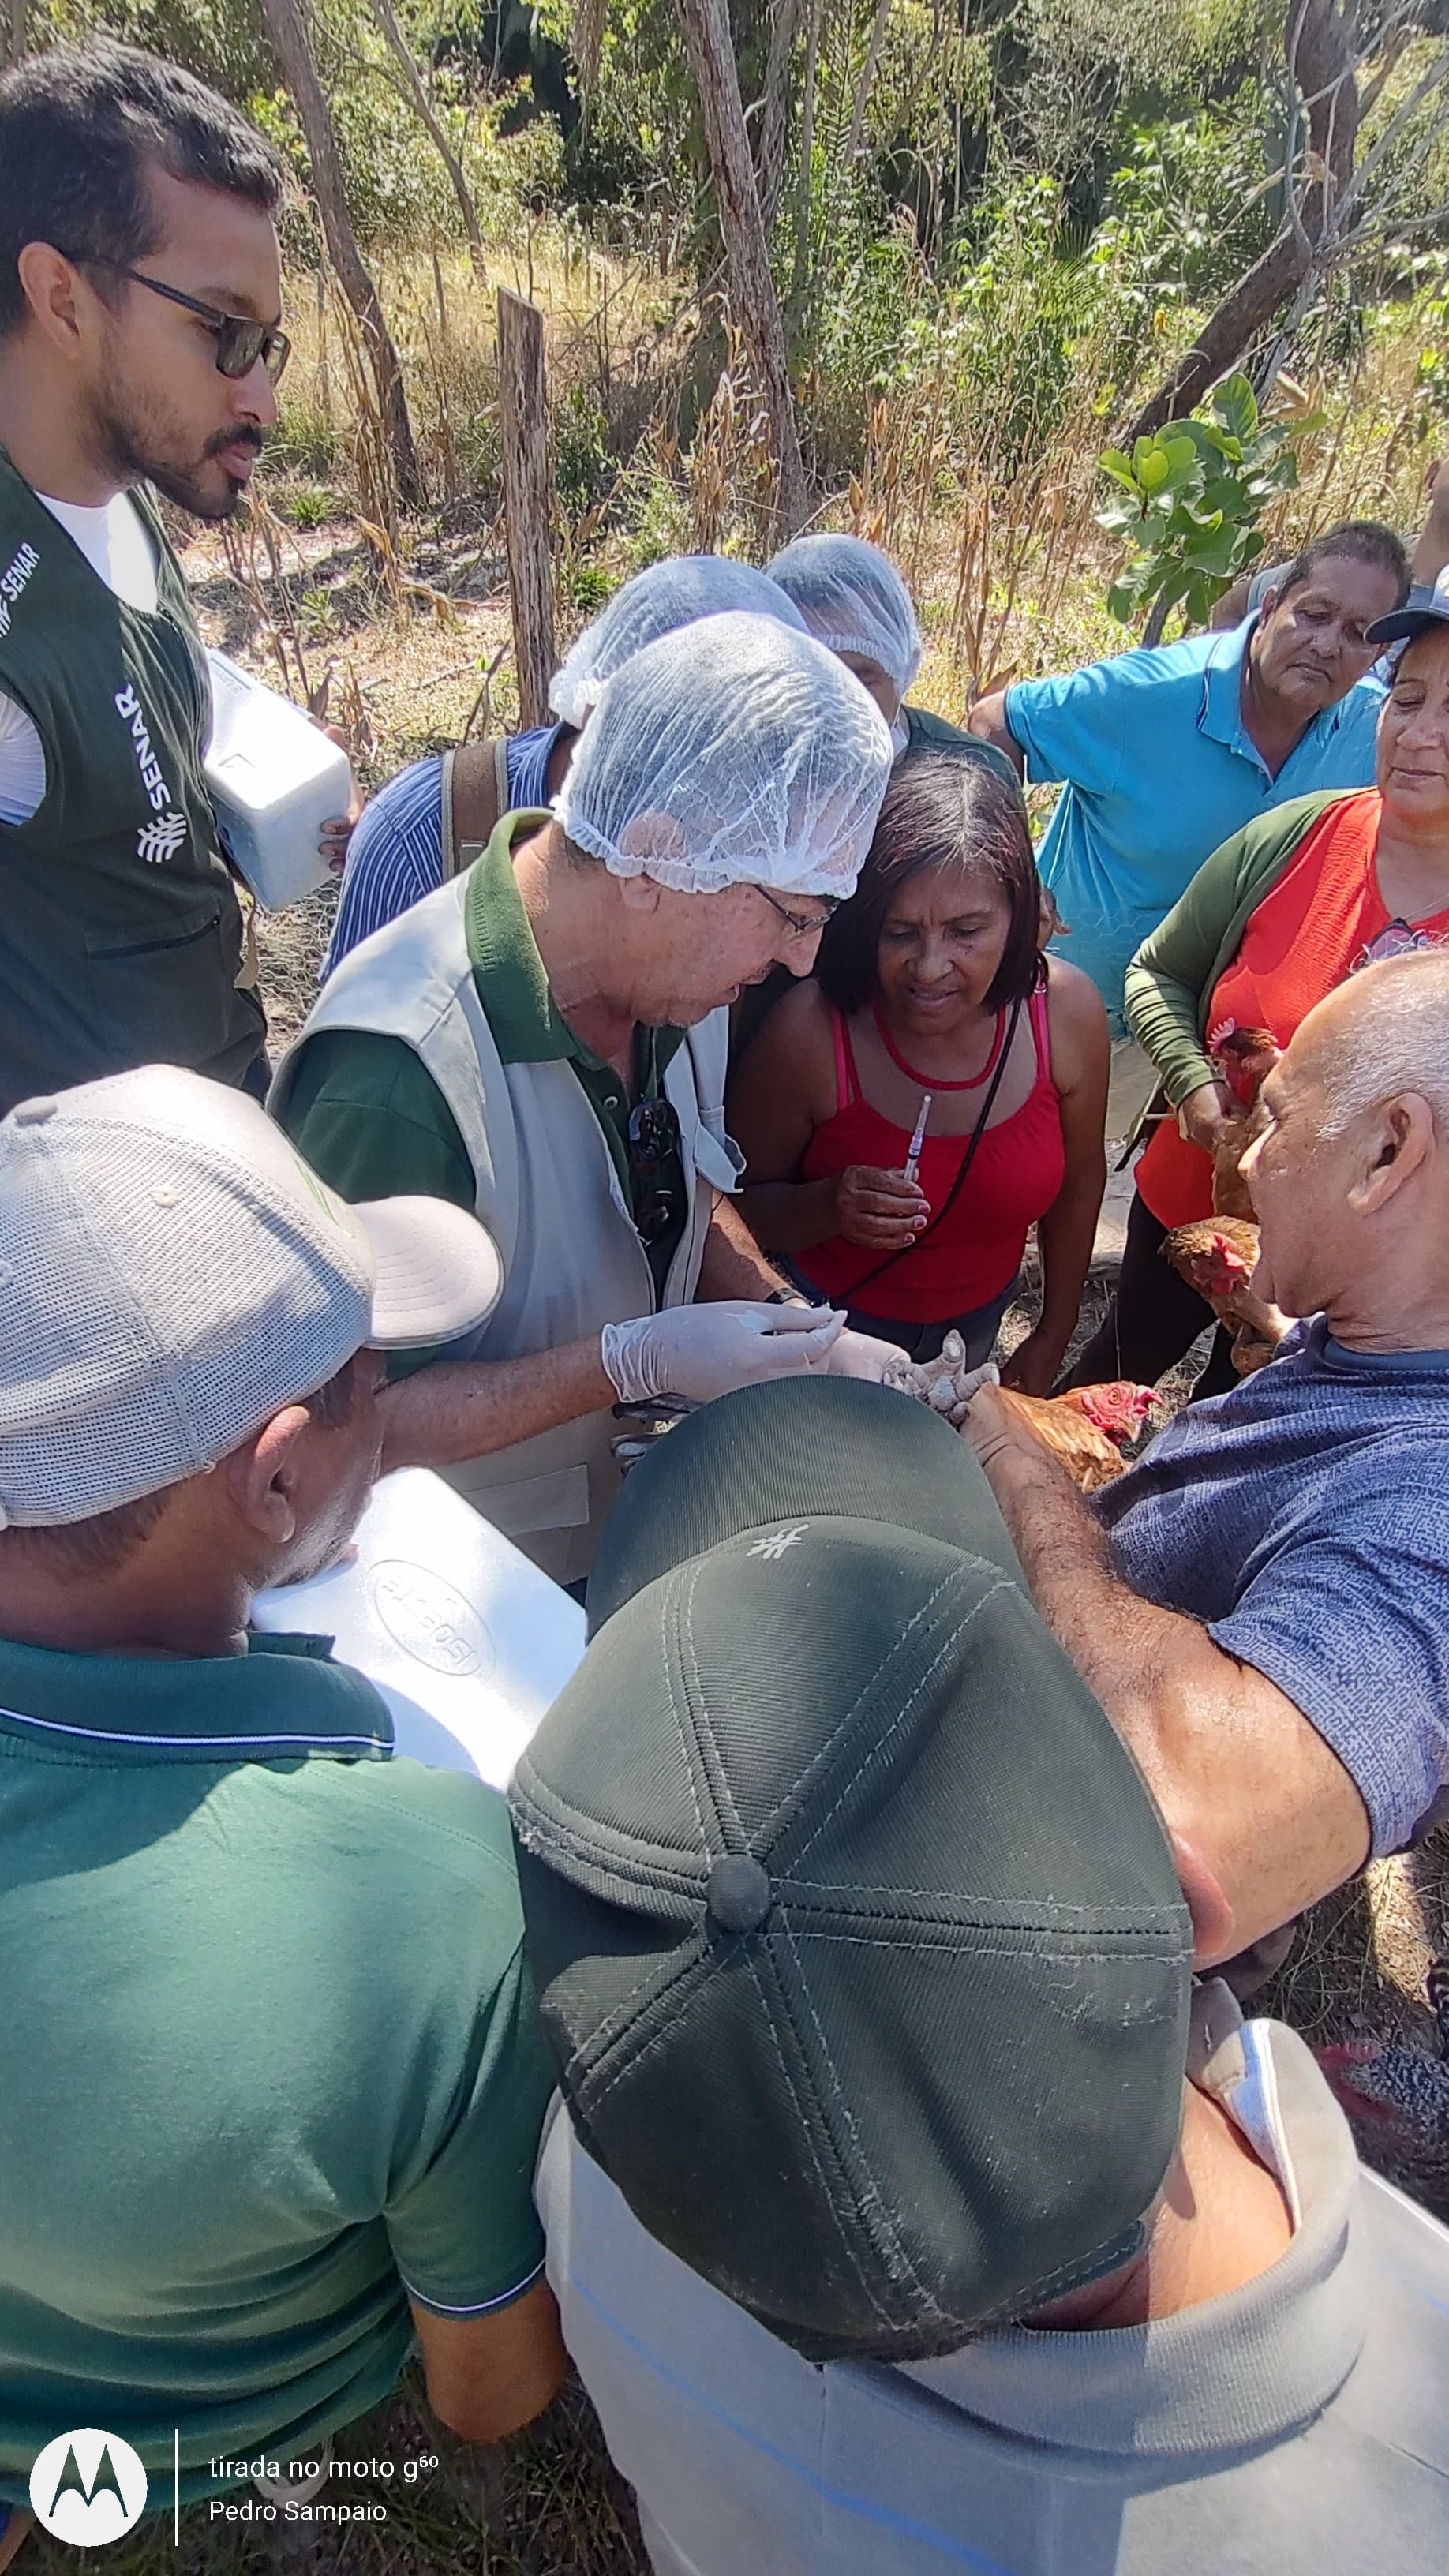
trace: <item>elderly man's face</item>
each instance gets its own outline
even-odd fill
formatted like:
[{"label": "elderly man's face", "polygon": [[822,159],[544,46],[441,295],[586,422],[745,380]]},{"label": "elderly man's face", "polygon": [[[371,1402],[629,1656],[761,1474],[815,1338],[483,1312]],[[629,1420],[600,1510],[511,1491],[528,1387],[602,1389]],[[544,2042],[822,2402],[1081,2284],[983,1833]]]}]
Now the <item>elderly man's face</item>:
[{"label": "elderly man's face", "polygon": [[1258,1133],[1242,1160],[1261,1231],[1260,1260],[1253,1286],[1289,1315],[1309,1315],[1333,1303],[1349,1226],[1345,1200],[1355,1167],[1352,1133],[1330,1138],[1323,1131],[1331,1119],[1331,1098],[1325,1078],[1324,1051],[1307,1022],[1263,1084],[1258,1101]]},{"label": "elderly man's face", "polygon": [[740,885],[705,895],[656,886],[657,903],[636,943],[632,1001],[638,1020],[686,1028],[736,1000],[745,986],[762,982],[781,963],[799,978],[811,972],[831,905],[819,895]]},{"label": "elderly man's face", "polygon": [[1337,702],[1371,668],[1378,650],[1367,638],[1368,626],[1394,609],[1398,594],[1393,576],[1381,566],[1332,555],[1324,559],[1310,579],[1281,595],[1269,594],[1251,644],[1252,665],[1259,686],[1276,697],[1306,724],[1315,713]]}]

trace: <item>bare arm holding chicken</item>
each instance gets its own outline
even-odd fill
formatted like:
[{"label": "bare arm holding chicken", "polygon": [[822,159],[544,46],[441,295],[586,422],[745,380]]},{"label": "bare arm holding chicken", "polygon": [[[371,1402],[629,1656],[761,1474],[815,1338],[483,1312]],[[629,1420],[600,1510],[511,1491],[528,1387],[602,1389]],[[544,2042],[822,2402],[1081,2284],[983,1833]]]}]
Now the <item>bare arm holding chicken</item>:
[{"label": "bare arm holding chicken", "polygon": [[1030,1423],[988,1385],[973,1399],[965,1431],[986,1471],[1038,1608],[1140,1762],[1168,1824],[1223,1893],[1216,1936],[1203,1943],[1202,1962],[1225,1958],[1286,1921],[1361,1867],[1370,1846],[1367,1812],[1354,1780],[1300,1709],[1265,1676],[1220,1649],[1199,1621],[1148,1602],[1131,1591],[1114,1569],[1110,1541]]}]

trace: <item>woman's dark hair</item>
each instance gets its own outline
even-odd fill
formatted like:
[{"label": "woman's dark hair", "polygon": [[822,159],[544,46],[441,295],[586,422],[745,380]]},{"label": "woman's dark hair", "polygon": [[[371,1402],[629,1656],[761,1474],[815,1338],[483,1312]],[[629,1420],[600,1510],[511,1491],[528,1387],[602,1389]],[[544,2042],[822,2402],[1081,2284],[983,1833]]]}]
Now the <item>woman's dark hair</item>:
[{"label": "woman's dark hair", "polygon": [[1384,524],[1365,519],[1338,524],[1310,542],[1283,571],[1274,586],[1279,604],[1294,590],[1316,577],[1321,565],[1331,558],[1346,558],[1382,571],[1395,582],[1397,589],[1396,607],[1402,607],[1408,595],[1411,577],[1408,555],[1398,535]]},{"label": "woman's dark hair", "polygon": [[106,277],[144,257],[156,244],[156,218],[145,176],[149,162],[176,178],[240,196],[269,214],[277,209],[283,186],[283,168],[269,144],[234,106],[177,65],[101,36],[79,45],[58,44],[24,59],[0,83],[0,337],[13,331],[27,312],[16,263],[27,243],[45,241],[77,261],[104,260]]},{"label": "woman's dark hair", "polygon": [[988,760],[970,752],[923,748],[908,750],[895,765],[856,891],[829,919],[821,939],[814,975],[829,1001],[846,1016],[855,1012],[878,990],[878,950],[885,918],[902,887],[924,869],[953,866],[991,878],[1006,894],[1011,918],[1002,960],[985,1001],[993,1010],[1028,996],[1041,976],[1041,891],[1023,794]]}]

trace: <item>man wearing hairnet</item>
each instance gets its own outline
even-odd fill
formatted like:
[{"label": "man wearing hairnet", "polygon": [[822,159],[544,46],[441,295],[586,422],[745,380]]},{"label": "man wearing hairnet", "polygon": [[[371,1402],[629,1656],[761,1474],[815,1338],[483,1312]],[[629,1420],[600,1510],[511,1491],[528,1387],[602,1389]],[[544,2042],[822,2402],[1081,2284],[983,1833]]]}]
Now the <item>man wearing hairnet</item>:
[{"label": "man wearing hairnet", "polygon": [[549,685],[554,723],[495,740],[474,740],[407,765],[370,799],[352,833],[332,933],[320,980],[325,981],[353,948],[467,865],[468,846],[485,844],[504,811],[545,806],[563,785],[580,734],[606,682],[642,647],[705,616],[741,610],[774,617],[803,633],[806,621],[765,573],[736,559],[707,554],[665,559],[630,577],[580,633]]},{"label": "man wearing hairnet", "polygon": [[809,632],[842,660],[875,698],[890,728],[897,756],[911,746],[948,750],[964,758],[982,760],[1016,781],[1006,756],[928,710],[907,702],[907,694],[919,672],[923,647],[914,605],[902,576],[880,548],[846,533],[821,533],[797,539],[779,553],[768,567],[769,577],[797,608]]},{"label": "man wearing hairnet", "polygon": [[396,1379],[384,1395],[385,1464],[435,1466],[559,1581],[583,1576],[615,1483],[612,1405],[670,1394],[703,1400],[756,1380],[832,1364],[870,1375],[879,1346],[840,1334],[841,1318],[793,1302],[727,1203],[739,1168],[721,1116],[731,1002],[779,963],[808,974],[829,909],[853,891],[892,764],[888,728],[868,694],[824,647],[772,618],[734,613],[705,618],[638,651],[605,686],[553,808],[506,814],[476,864],[360,945],[330,980],[278,1076],[270,1105],[315,1170],[352,1201],[423,1193],[467,1206],[492,1235],[504,1277],[498,1304],[484,1326]]}]

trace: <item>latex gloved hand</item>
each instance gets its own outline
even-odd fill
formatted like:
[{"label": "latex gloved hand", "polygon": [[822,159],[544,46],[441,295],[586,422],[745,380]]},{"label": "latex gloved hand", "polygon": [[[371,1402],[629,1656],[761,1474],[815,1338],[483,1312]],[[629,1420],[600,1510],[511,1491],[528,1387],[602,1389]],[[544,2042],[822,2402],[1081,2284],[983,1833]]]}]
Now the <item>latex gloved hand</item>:
[{"label": "latex gloved hand", "polygon": [[826,1373],[900,1387],[905,1391],[914,1392],[912,1365],[903,1350],[896,1344],[847,1327],[840,1334],[829,1354]]},{"label": "latex gloved hand", "polygon": [[754,1383],[823,1368],[840,1336],[843,1319],[839,1313],[810,1307],[738,1300],[674,1307],[648,1317],[603,1326],[600,1349],[602,1367],[625,1404],[670,1393],[704,1402]]}]

